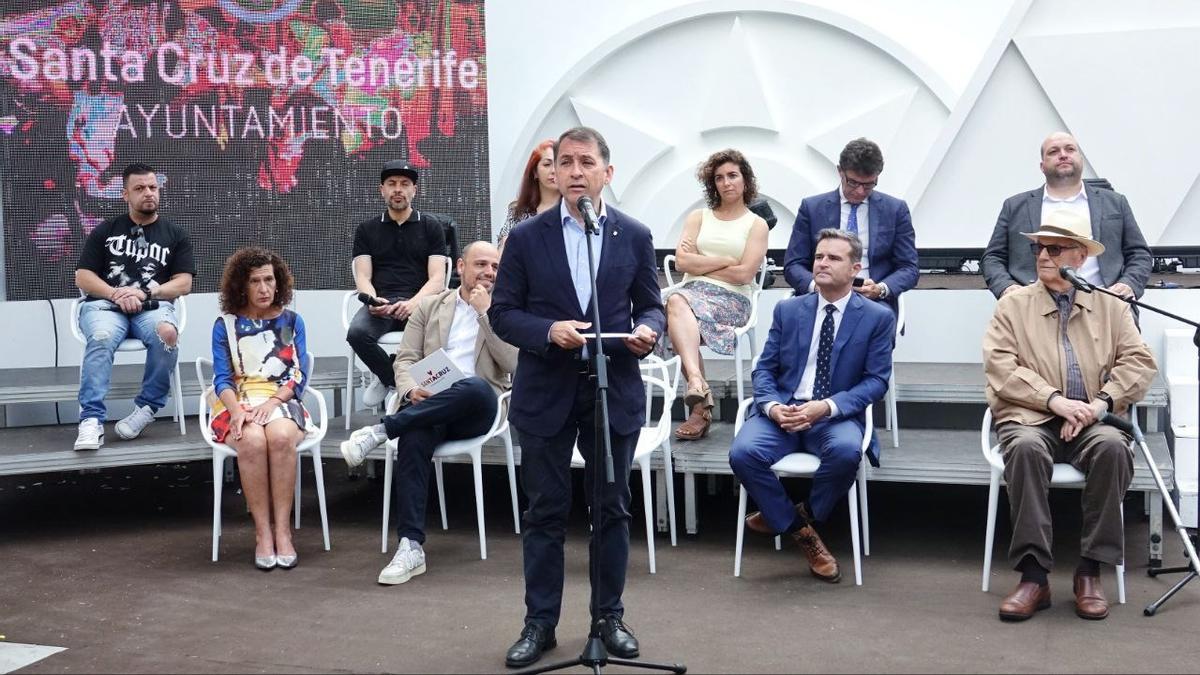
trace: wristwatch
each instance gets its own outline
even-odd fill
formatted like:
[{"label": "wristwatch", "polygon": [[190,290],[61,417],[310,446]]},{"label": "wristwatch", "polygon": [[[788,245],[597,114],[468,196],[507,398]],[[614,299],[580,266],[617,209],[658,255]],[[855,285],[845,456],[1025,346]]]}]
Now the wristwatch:
[{"label": "wristwatch", "polygon": [[1111,397],[1107,392],[1101,391],[1095,397],[1105,402],[1108,412],[1112,412],[1114,408],[1114,403]]}]

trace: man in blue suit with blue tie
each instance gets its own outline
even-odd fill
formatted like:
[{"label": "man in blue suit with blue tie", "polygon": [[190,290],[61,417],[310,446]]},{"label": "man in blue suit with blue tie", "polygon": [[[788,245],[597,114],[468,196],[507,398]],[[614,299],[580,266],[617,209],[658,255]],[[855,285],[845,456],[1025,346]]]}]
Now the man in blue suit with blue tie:
[{"label": "man in blue suit with blue tie", "polygon": [[800,295],[814,291],[813,268],[813,252],[817,233],[826,228],[841,229],[856,235],[864,248],[863,264],[854,289],[868,299],[885,302],[896,312],[898,296],[915,286],[919,277],[918,257],[912,220],[907,204],[902,200],[874,190],[883,167],[882,153],[877,144],[863,137],[849,142],[840,154],[838,168],[840,186],[835,191],[803,199],[799,208],[785,257],[784,275],[788,283]]},{"label": "man in blue suit with blue tie", "polygon": [[[818,232],[813,265],[816,292],[789,298],[776,305],[768,339],[753,374],[754,404],[730,451],[730,466],[760,510],[746,517],[747,528],[767,535],[790,533],[807,558],[812,575],[834,584],[841,579],[839,566],[818,535],[816,527],[827,520],[839,500],[848,493],[858,469],[866,421],[865,408],[885,395],[890,374],[895,317],[882,303],[869,302],[853,290],[853,280],[861,267],[862,245],[854,234],[831,228]],[[794,504],[770,466],[793,452],[807,452],[821,458],[807,502]],[[878,465],[878,446],[873,443],[868,455],[873,465]]]},{"label": "man in blue suit with blue tie", "polygon": [[[563,198],[557,206],[514,227],[507,240],[488,315],[496,336],[520,349],[513,385],[509,421],[520,433],[522,486],[529,503],[522,519],[526,613],[523,633],[505,655],[509,667],[529,666],[556,645],[555,628],[559,619],[564,578],[564,540],[571,499],[570,460],[576,442],[584,458],[588,504],[597,502],[591,492],[593,466],[595,385],[589,351],[596,345],[582,333],[621,333],[630,337],[604,340],[604,352],[608,358],[608,405],[615,484],[606,486],[598,501],[603,515],[602,531],[592,534],[591,556],[599,556],[593,619],[598,621],[602,639],[610,655],[632,659],[640,654],[637,641],[623,621],[622,597],[628,557],[630,514],[629,476],[634,448],[644,420],[645,395],[637,361],[650,352],[664,328],[665,316],[660,296],[654,248],[649,228],[600,200],[613,172],[608,145],[596,130],[580,126],[564,132],[554,146],[555,179]],[[576,201],[586,194],[598,208],[599,234],[586,234]],[[592,298],[587,241],[592,236],[599,298]],[[593,302],[598,302],[601,325],[592,327]]]}]

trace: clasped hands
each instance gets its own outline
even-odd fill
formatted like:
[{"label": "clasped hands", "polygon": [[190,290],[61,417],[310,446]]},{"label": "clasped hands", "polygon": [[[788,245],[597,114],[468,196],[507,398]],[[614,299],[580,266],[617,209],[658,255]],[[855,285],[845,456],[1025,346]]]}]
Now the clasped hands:
[{"label": "clasped hands", "polygon": [[257,406],[251,406],[246,403],[241,403],[230,411],[230,432],[235,440],[240,440],[242,436],[242,428],[245,423],[250,422],[261,426],[265,426],[274,410],[284,403],[276,397],[272,397]]},{"label": "clasped hands", "polygon": [[417,299],[395,301],[397,302],[378,306],[368,305],[368,311],[372,316],[381,317],[385,317],[403,321],[407,319],[415,308],[417,303]]},{"label": "clasped hands", "polygon": [[788,404],[777,404],[770,408],[769,417],[783,430],[790,433],[807,430],[814,424],[829,415],[831,411],[828,403],[823,400],[813,400],[800,405]]},{"label": "clasped hands", "polygon": [[[590,328],[592,323],[572,320],[565,320],[552,323],[549,334],[549,338],[552,343],[565,350],[579,349],[587,342],[578,330]],[[646,355],[653,349],[658,337],[657,333],[644,324],[639,324],[630,336],[623,339],[625,346],[634,354],[640,357]]]},{"label": "clasped hands", "polygon": [[1070,399],[1059,394],[1051,399],[1048,406],[1051,412],[1064,419],[1060,431],[1060,438],[1067,443],[1072,440],[1086,427],[1097,422],[1108,409],[1107,403],[1098,398],[1089,403]]},{"label": "clasped hands", "polygon": [[110,296],[109,300],[118,306],[123,313],[130,314],[134,314],[142,311],[142,304],[149,297],[147,292],[136,286],[124,286],[115,288]]}]

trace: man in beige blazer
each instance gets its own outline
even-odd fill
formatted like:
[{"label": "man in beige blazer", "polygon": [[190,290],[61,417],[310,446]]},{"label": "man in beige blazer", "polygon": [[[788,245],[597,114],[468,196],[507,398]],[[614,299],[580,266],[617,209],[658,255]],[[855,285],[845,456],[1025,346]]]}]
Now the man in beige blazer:
[{"label": "man in beige blazer", "polygon": [[[379,574],[379,584],[401,584],[426,570],[423,542],[428,476],[433,452],[441,442],[480,436],[490,428],[496,412],[498,395],[511,387],[511,375],[517,364],[518,349],[494,335],[487,315],[499,261],[499,251],[489,242],[477,241],[467,246],[457,264],[461,286],[421,300],[410,316],[394,363],[398,407],[377,424],[356,430],[339,448],[350,467],[360,465],[368,453],[389,439],[398,439],[394,489],[397,496],[398,549],[391,563]],[[441,349],[466,377],[436,395],[417,385],[408,371],[412,365]]]},{"label": "man in beige blazer", "polygon": [[1037,268],[1038,280],[1002,296],[983,340],[987,401],[992,411],[1003,456],[1013,529],[1009,555],[1022,575],[1018,586],[1000,605],[1001,620],[1021,621],[1050,606],[1048,575],[1053,563],[1048,491],[1054,462],[1068,462],[1087,476],[1082,495],[1081,558],[1074,575],[1075,613],[1082,618],[1096,620],[1108,616],[1108,605],[1100,581],[1100,564],[1117,565],[1123,562],[1122,500],[1133,474],[1133,457],[1128,438],[1117,428],[1097,422],[1107,412],[1122,413],[1144,395],[1157,369],[1153,357],[1135,326],[1129,305],[1109,295],[1078,291],[1059,274],[1062,267],[1078,271],[1088,258],[1103,254],[1104,246],[1092,238],[1090,224],[1084,216],[1063,209],[1048,213],[1038,231],[1026,233]]}]

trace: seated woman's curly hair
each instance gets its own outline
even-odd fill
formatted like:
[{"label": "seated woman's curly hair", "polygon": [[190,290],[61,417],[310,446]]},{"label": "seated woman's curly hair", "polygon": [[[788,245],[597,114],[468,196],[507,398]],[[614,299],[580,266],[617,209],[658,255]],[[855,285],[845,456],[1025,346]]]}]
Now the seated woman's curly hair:
[{"label": "seated woman's curly hair", "polygon": [[743,154],[739,151],[732,149],[726,149],[714,153],[698,167],[696,178],[704,187],[706,203],[709,208],[715,208],[721,205],[720,195],[716,187],[714,175],[717,169],[725,163],[733,163],[737,165],[744,181],[743,202],[748,205],[756,199],[758,194],[757,183],[753,170]]},{"label": "seated woman's curly hair", "polygon": [[269,264],[273,267],[276,284],[276,292],[272,303],[273,307],[281,308],[291,303],[293,292],[293,278],[285,261],[276,253],[267,249],[258,247],[246,247],[236,251],[227,258],[220,285],[219,299],[222,312],[234,314],[245,309],[249,303],[247,288],[251,271],[256,268]]}]

